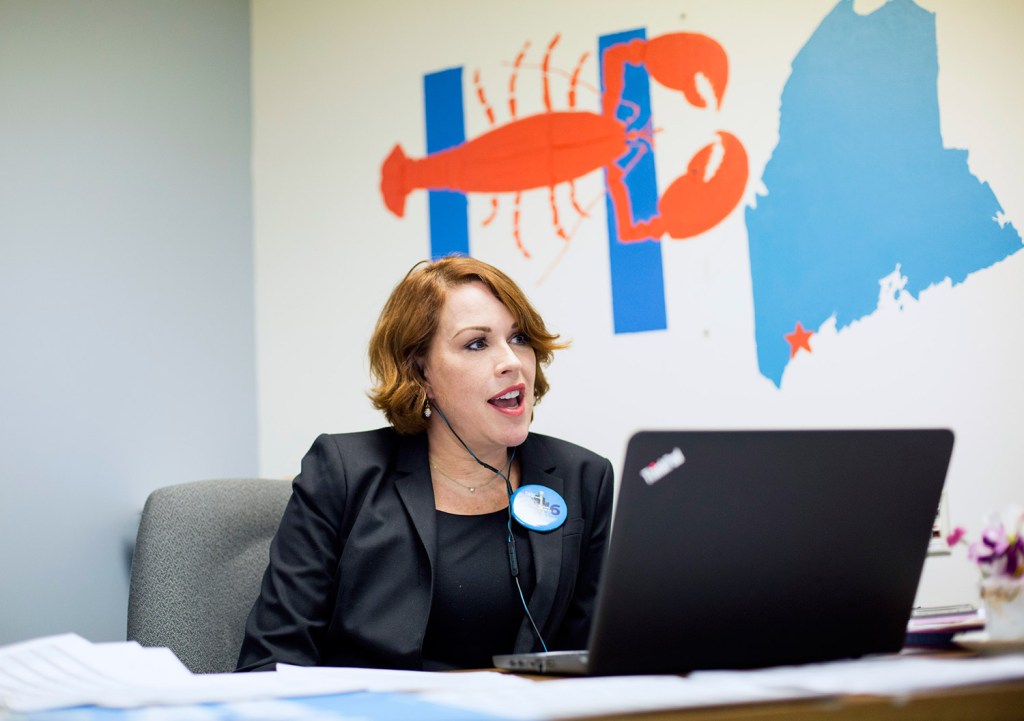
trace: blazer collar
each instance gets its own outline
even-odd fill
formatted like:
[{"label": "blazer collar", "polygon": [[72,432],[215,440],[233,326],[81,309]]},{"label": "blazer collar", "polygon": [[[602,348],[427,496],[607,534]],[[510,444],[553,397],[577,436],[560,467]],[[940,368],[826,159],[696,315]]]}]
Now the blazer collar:
[{"label": "blazer collar", "polygon": [[[556,600],[562,568],[562,556],[563,526],[548,532],[527,532],[533,557],[535,585],[528,603],[531,615],[543,635],[548,629],[548,620]],[[536,442],[531,434],[519,449],[522,485],[534,484],[546,486],[565,497],[564,481],[555,462],[542,444]],[[524,618],[516,642],[516,652],[529,651],[537,645],[537,640],[528,619]]]},{"label": "blazer collar", "polygon": [[396,472],[395,485],[398,493],[424,546],[430,564],[431,578],[436,564],[437,532],[435,502],[429,468],[427,437],[425,432],[411,436],[400,436],[400,444],[395,465]]}]

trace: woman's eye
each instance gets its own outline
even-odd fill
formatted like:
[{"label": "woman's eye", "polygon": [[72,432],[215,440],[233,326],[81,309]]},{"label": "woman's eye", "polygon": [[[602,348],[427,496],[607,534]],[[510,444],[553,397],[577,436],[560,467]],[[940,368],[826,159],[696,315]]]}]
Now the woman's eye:
[{"label": "woman's eye", "polygon": [[485,341],[481,338],[472,341],[466,345],[466,349],[475,351],[479,350],[483,350],[486,346]]},{"label": "woman's eye", "polygon": [[525,333],[517,333],[511,337],[510,342],[514,344],[527,345],[529,344],[529,340]]}]

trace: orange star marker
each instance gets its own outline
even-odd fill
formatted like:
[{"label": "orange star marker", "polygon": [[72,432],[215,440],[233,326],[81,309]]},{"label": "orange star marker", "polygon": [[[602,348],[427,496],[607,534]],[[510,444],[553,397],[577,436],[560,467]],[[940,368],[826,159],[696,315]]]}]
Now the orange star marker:
[{"label": "orange star marker", "polygon": [[789,334],[785,334],[785,338],[791,346],[791,359],[795,356],[799,349],[803,348],[808,352],[812,352],[809,342],[810,337],[813,335],[813,331],[808,331],[803,328],[801,323],[797,321],[794,331]]}]

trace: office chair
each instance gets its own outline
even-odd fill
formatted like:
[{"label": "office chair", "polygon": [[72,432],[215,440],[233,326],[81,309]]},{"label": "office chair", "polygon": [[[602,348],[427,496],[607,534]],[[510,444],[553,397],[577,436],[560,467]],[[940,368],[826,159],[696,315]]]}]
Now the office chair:
[{"label": "office chair", "polygon": [[191,671],[198,673],[234,671],[242,640],[246,618],[259,592],[260,582],[268,561],[268,546],[279,524],[292,487],[289,481],[257,479],[227,479],[192,482],[156,489],[148,498],[143,509],[132,563],[126,637],[147,646],[169,647]]}]

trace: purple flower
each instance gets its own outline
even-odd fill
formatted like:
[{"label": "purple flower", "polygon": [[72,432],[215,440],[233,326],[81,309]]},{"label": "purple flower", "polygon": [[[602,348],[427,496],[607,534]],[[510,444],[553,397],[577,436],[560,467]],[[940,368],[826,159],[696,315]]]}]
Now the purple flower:
[{"label": "purple flower", "polygon": [[993,562],[998,557],[991,545],[983,542],[976,541],[969,544],[968,551],[968,558],[980,564]]},{"label": "purple flower", "polygon": [[1018,532],[1015,541],[1008,546],[1005,572],[1007,576],[1016,577],[1024,576],[1024,540]]},{"label": "purple flower", "polygon": [[958,526],[946,537],[947,545],[951,547],[955,546],[963,540],[966,535],[966,529],[960,526]]},{"label": "purple flower", "polygon": [[[1024,509],[1014,506],[1001,515],[993,514],[986,519],[986,525],[981,535],[981,540],[968,543],[968,557],[978,564],[984,577],[1005,576],[1016,578],[1024,576]],[[967,543],[965,530],[958,526],[947,538],[947,543],[951,546],[961,542]]]}]

